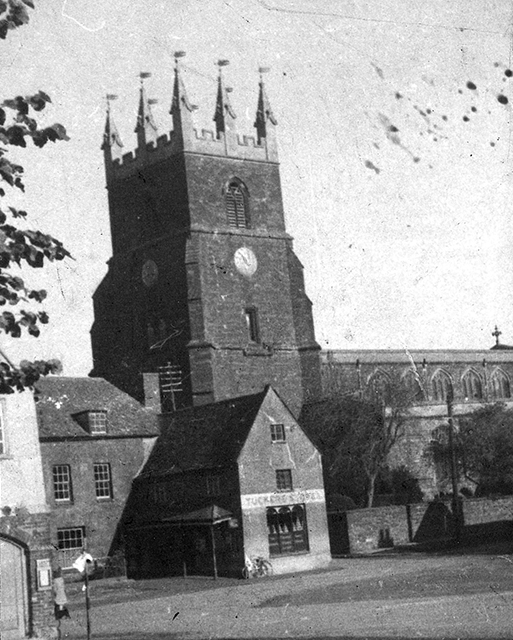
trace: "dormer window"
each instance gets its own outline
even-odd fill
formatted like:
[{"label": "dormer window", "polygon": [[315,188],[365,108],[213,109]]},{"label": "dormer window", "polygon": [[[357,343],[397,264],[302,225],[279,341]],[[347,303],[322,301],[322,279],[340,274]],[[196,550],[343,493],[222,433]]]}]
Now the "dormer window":
[{"label": "dormer window", "polygon": [[107,415],[106,411],[88,411],[87,414],[88,421],[89,431],[92,435],[103,434],[107,433]]},{"label": "dormer window", "polygon": [[79,413],[73,416],[77,423],[91,435],[101,435],[107,433],[107,412],[103,410],[90,410]]}]

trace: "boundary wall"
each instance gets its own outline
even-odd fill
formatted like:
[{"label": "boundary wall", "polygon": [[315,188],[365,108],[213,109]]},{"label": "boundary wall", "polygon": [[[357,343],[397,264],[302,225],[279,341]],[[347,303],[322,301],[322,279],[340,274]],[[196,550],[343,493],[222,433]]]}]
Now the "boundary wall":
[{"label": "boundary wall", "polygon": [[[354,554],[365,553],[412,543],[424,543],[452,537],[455,532],[455,519],[450,499],[414,504],[358,509],[342,512],[329,512],[328,517],[331,549],[332,555]],[[460,500],[463,525],[461,537],[463,543],[513,538],[513,496],[493,498],[473,498]]]}]

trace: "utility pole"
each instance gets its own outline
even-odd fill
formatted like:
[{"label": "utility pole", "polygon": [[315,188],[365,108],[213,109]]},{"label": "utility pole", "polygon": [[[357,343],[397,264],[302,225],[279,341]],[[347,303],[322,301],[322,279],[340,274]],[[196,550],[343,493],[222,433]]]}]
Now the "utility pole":
[{"label": "utility pole", "polygon": [[455,527],[454,538],[455,542],[459,544],[461,537],[461,506],[459,498],[458,481],[458,476],[457,463],[454,444],[454,430],[453,407],[453,390],[451,386],[447,393],[447,408],[449,429],[448,433],[450,460],[450,465],[452,489],[452,509]]}]

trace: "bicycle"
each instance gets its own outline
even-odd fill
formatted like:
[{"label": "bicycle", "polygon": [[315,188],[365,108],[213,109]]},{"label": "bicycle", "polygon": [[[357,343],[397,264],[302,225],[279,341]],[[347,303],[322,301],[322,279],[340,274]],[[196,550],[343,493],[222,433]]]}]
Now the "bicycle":
[{"label": "bicycle", "polygon": [[263,557],[256,557],[252,558],[246,557],[245,565],[242,571],[243,577],[244,579],[265,577],[271,575],[273,571],[271,562]]}]

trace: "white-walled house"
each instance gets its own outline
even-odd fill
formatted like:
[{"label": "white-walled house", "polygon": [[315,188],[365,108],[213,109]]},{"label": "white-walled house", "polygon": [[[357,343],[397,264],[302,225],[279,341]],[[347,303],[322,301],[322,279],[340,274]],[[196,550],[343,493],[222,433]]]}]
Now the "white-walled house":
[{"label": "white-walled house", "polygon": [[39,637],[51,637],[54,622],[51,588],[51,557],[49,508],[46,502],[34,394],[27,390],[23,392],[0,396],[0,625],[0,637],[4,640],[18,639],[31,635]]}]

